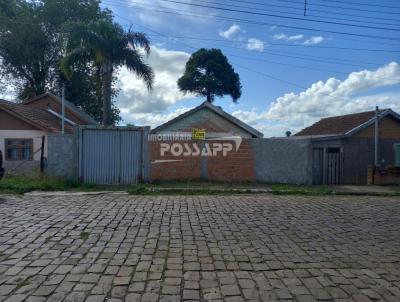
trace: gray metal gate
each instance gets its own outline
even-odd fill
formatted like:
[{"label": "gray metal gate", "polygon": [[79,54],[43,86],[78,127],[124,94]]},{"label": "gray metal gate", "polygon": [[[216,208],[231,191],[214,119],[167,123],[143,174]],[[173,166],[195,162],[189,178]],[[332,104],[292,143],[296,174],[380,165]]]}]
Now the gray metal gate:
[{"label": "gray metal gate", "polygon": [[147,177],[146,165],[147,143],[147,136],[149,129],[148,127],[118,127],[109,129],[92,127],[82,127],[80,130],[80,148],[79,167],[80,179],[85,183],[101,184],[124,185],[135,184]]},{"label": "gray metal gate", "polygon": [[312,153],[312,161],[313,165],[312,170],[312,183],[315,185],[322,185],[323,183],[324,162],[324,149],[322,148],[313,148]]},{"label": "gray metal gate", "polygon": [[326,184],[331,185],[337,185],[341,183],[341,153],[340,148],[328,148],[327,151],[327,167]]},{"label": "gray metal gate", "polygon": [[315,185],[336,185],[341,184],[342,180],[342,158],[341,149],[337,147],[325,148],[317,147],[313,148],[312,159],[313,166],[312,167],[312,183]]}]

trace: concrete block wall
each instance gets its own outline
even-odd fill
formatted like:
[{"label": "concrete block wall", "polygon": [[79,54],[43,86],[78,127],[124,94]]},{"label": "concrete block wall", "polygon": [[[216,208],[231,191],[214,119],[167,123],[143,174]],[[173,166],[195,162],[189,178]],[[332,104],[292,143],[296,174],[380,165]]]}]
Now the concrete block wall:
[{"label": "concrete block wall", "polygon": [[48,146],[47,169],[46,171],[49,175],[63,177],[70,179],[74,179],[74,155],[75,151],[74,138],[72,134],[50,134],[48,137]]},{"label": "concrete block wall", "polygon": [[3,163],[3,167],[5,170],[5,174],[17,175],[32,176],[36,176],[40,174],[40,160],[32,160],[30,161],[4,161]]},{"label": "concrete block wall", "polygon": [[308,184],[312,184],[312,173],[310,145],[310,140],[283,139],[252,139],[252,148],[255,160],[255,174],[256,180],[260,182],[273,183]]}]

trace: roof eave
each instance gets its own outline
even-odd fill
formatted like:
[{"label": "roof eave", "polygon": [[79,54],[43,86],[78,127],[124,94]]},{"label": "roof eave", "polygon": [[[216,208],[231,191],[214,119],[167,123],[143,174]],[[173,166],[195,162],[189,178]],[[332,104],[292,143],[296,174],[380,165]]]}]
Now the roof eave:
[{"label": "roof eave", "polygon": [[[83,119],[86,122],[91,124],[96,125],[97,123],[93,118],[83,111],[78,108],[73,104],[67,100],[65,100],[65,105],[72,111],[76,114],[77,114],[79,118]],[[62,101],[58,96],[50,92],[47,92],[40,95],[34,97],[30,99],[23,101],[22,104],[28,104],[45,97],[49,97],[58,102],[61,103]]]},{"label": "roof eave", "polygon": [[262,138],[264,135],[262,133],[250,126],[238,119],[213,105],[208,102],[205,102],[205,106],[229,121],[249,133],[256,138]]},{"label": "roof eave", "polygon": [[9,114],[27,123],[32,126],[37,128],[43,131],[49,132],[48,131],[52,132],[52,129],[49,129],[41,126],[36,123],[35,123],[29,119],[5,107],[0,104],[0,108],[2,109]]},{"label": "roof eave", "polygon": [[198,106],[182,114],[151,130],[151,133],[155,133],[161,131],[167,127],[175,122],[184,118],[191,114],[196,112],[204,108],[206,108],[210,110],[229,121],[253,136],[257,138],[262,138],[263,134],[255,129],[246,124],[238,119],[218,108],[210,103],[206,101]]},{"label": "roof eave", "polygon": [[[355,127],[344,134],[344,136],[348,137],[353,135],[358,132],[368,127],[374,123],[376,119],[375,115],[374,117],[370,119],[362,124],[356,127]],[[388,109],[383,112],[378,114],[378,120],[380,120],[389,115],[391,115],[400,121],[400,115],[390,109]]]}]

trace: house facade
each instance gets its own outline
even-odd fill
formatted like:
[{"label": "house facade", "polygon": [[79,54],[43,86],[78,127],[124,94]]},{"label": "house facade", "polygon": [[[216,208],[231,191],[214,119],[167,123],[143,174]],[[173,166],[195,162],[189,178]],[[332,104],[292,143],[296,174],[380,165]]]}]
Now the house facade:
[{"label": "house facade", "polygon": [[[40,162],[42,156],[47,157],[47,149],[48,135],[52,133],[61,133],[62,124],[61,119],[61,99],[51,93],[46,93],[22,103],[18,103],[0,100],[0,150],[3,155],[3,166],[7,172],[24,173],[38,169]],[[69,102],[65,102],[65,133],[72,133],[75,125],[94,125],[97,123],[93,119],[81,110]]]},{"label": "house facade", "polygon": [[295,134],[291,139],[305,139],[310,141],[311,158],[312,183],[317,185],[324,184],[367,184],[368,174],[368,167],[374,166],[375,156],[375,122],[378,118],[378,144],[377,148],[378,166],[382,168],[388,168],[400,166],[400,115],[390,109],[379,110],[376,118],[376,111],[370,111],[340,116],[325,118]]}]

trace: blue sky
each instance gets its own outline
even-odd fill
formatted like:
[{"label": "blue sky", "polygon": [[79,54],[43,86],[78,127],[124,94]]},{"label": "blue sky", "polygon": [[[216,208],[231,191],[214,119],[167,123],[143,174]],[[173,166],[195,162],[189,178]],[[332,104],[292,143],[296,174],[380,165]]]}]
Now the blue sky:
[{"label": "blue sky", "polygon": [[[375,105],[400,110],[400,68],[398,64],[400,55],[400,2],[392,1],[353,0],[349,2],[342,0],[309,0],[304,18],[304,3],[300,0],[200,0],[105,0],[102,5],[115,13],[115,20],[125,27],[132,25],[135,30],[147,33],[153,45],[153,50],[147,61],[156,71],[156,86],[151,94],[137,78],[125,70],[121,70],[119,86],[122,90],[116,101],[121,108],[124,123],[143,124],[155,126],[201,103],[204,99],[193,96],[180,94],[175,82],[183,72],[185,63],[192,52],[201,47],[222,49],[240,76],[243,88],[242,96],[237,104],[233,104],[229,98],[216,99],[215,103],[263,132],[267,136],[281,136],[288,130],[295,132],[324,116],[345,114],[365,110],[373,110]],[[276,17],[256,14],[264,14],[280,16]],[[348,25],[330,23],[344,23]],[[243,13],[238,10],[252,13]]]}]

